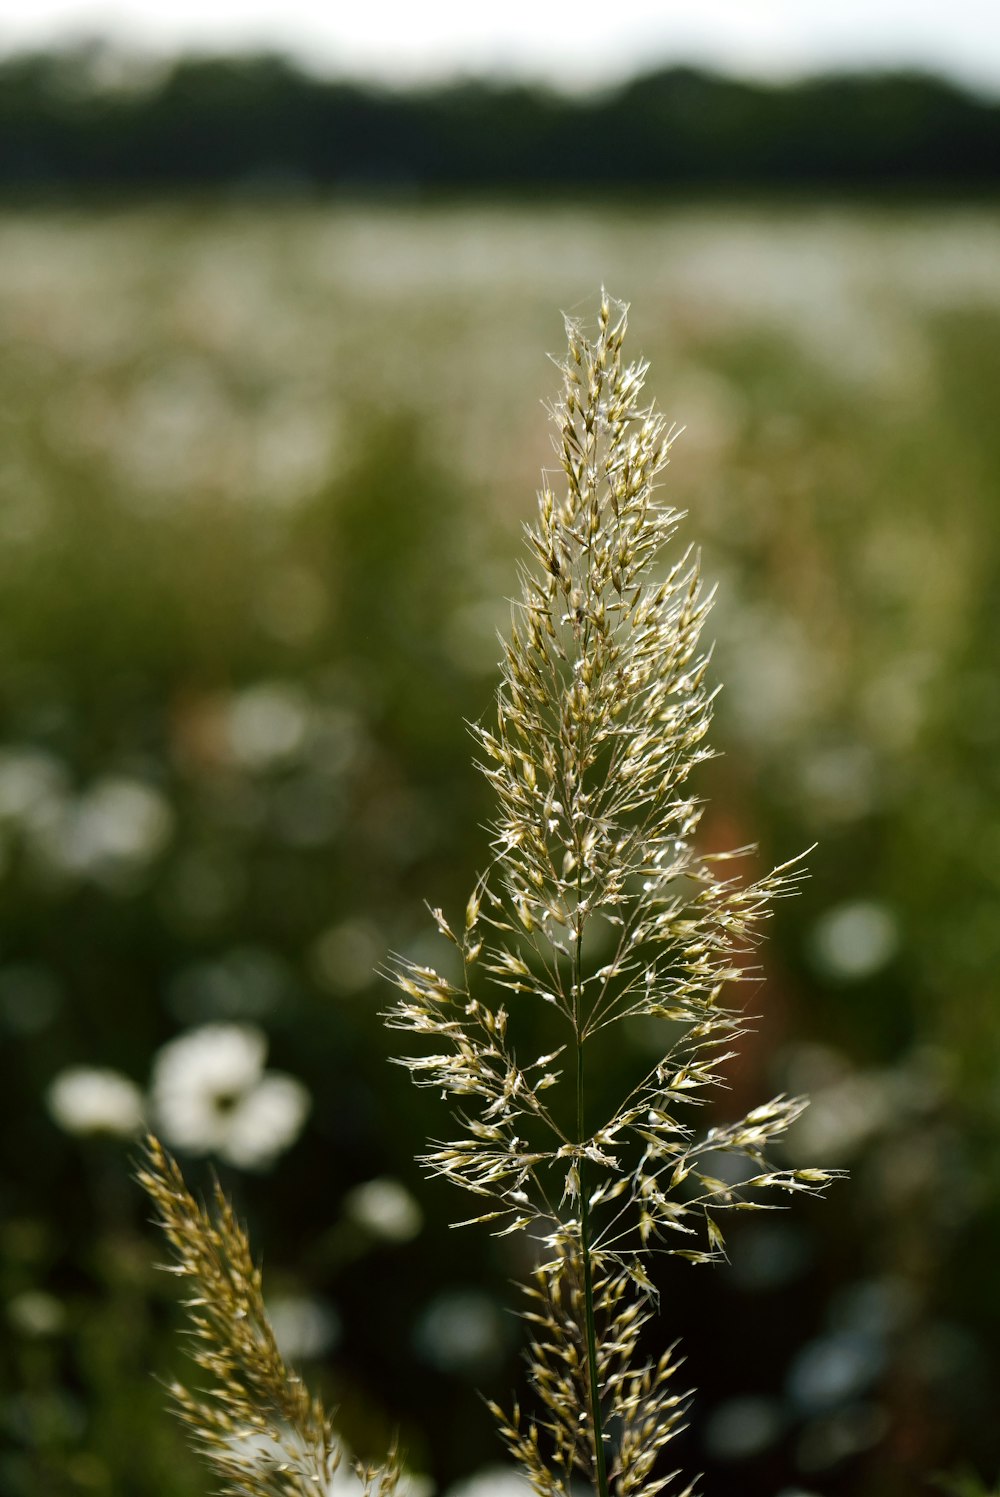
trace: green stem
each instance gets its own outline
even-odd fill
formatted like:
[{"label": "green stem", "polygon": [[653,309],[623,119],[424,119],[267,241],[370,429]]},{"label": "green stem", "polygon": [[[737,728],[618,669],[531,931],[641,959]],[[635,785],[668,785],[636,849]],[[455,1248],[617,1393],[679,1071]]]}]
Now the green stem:
[{"label": "green stem", "polygon": [[[584,1310],[591,1412],[593,1429],[596,1483],[598,1497],[609,1497],[604,1440],[603,1419],[598,1376],[597,1345],[590,1224],[589,1191],[586,1178],[586,1163],[581,1155],[579,1162],[580,1208],[580,1235],[584,1282]],[[585,1138],[583,1095],[583,1041],[578,1028],[577,1039],[577,1140],[582,1144]]]},{"label": "green stem", "polygon": [[[602,1410],[598,1371],[589,1195],[586,1162],[581,1153],[578,1164],[580,1196],[580,1239],[584,1281],[584,1311],[597,1497],[609,1497]],[[575,849],[577,870],[576,887],[577,898],[575,944],[572,961],[576,1050],[576,1118],[578,1143],[582,1146],[586,1139],[584,1099],[584,1083],[583,946],[583,849],[578,843]],[[580,650],[581,660],[589,657],[590,626],[589,618],[585,625]],[[586,543],[588,576],[594,575],[589,531]]]}]

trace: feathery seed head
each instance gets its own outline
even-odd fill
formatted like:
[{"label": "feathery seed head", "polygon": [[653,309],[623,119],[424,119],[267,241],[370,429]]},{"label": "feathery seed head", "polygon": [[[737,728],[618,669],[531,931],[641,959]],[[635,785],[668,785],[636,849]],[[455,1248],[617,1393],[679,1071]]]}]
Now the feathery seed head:
[{"label": "feathery seed head", "polygon": [[[686,1401],[667,1388],[674,1362],[637,1363],[637,1335],[656,1291],[643,1262],[654,1251],[706,1262],[724,1255],[724,1214],[758,1207],[768,1191],[820,1191],[832,1177],[824,1171],[772,1168],[765,1153],[805,1106],[800,1099],[777,1098],[733,1123],[698,1130],[693,1112],[720,1085],[744,1021],[724,995],[747,974],[746,959],[775,898],[792,891],[800,875],[797,859],[750,883],[721,872],[728,854],[702,855],[694,844],[702,810],[687,781],[705,759],[714,695],[701,635],[711,604],[694,550],[667,555],[682,516],[660,498],[658,484],[675,434],[641,398],[648,365],[623,359],[626,308],[604,296],[594,339],[568,320],[562,397],[552,408],[559,481],[545,475],[502,658],[494,724],[474,729],[495,802],[491,862],[470,900],[462,936],[435,910],[437,926],[465,958],[461,982],[401,958],[392,973],[400,995],[386,1019],[390,1026],[432,1039],[434,1051],[401,1060],[416,1081],[452,1098],[460,1136],[423,1156],[424,1166],[490,1202],[482,1216],[499,1234],[530,1228],[547,1249],[528,1322],[543,1327],[528,1351],[531,1379],[545,1412],[536,1423],[498,1414],[502,1435],[542,1497],[566,1490],[572,1469],[590,1477],[604,1497],[614,1476],[618,1497],[654,1497],[669,1479],[654,1473],[658,1452],[676,1431]],[[586,1122],[584,1078],[612,1026],[633,1018],[665,1021],[663,1057],[597,1126]],[[507,1012],[532,1001],[546,1006],[562,1027],[565,1043],[533,1059],[514,1049]],[[605,1450],[604,1419],[613,1416],[619,1434]]]},{"label": "feathery seed head", "polygon": [[[597,1246],[618,1252],[637,1243],[712,1258],[721,1246],[713,1210],[752,1204],[753,1186],[816,1184],[762,1167],[760,1150],[791,1121],[791,1104],[699,1140],[686,1119],[687,1110],[722,1080],[719,1068],[742,1028],[740,1015],[723,1004],[724,989],[746,975],[744,959],[774,898],[791,890],[799,873],[794,862],[751,884],[720,875],[721,856],[702,857],[693,844],[702,809],[686,785],[693,770],[711,754],[705,746],[714,701],[701,634],[711,603],[692,550],[660,566],[682,516],[659,498],[658,482],[674,435],[641,397],[648,365],[623,359],[626,307],[603,297],[594,340],[568,320],[563,396],[552,408],[561,480],[542,483],[536,523],[525,531],[535,565],[525,568],[502,658],[495,724],[474,729],[496,800],[491,865],[470,898],[461,937],[435,909],[437,927],[465,956],[465,980],[457,984],[426,967],[400,960],[393,975],[401,995],[387,1019],[391,1026],[434,1038],[435,1051],[402,1059],[416,1081],[461,1102],[461,1138],[425,1156],[427,1166],[478,1194],[494,1197],[505,1229],[552,1218],[552,1198],[575,1199],[581,1158],[620,1178],[629,1149],[630,1212],[605,1179],[600,1205],[614,1204],[613,1222]],[[586,1046],[614,1023],[637,1016],[670,1020],[671,1048],[599,1131],[572,1137],[546,1094],[576,1081],[564,1052]],[[501,995],[537,1000],[562,1015],[567,1045],[526,1062],[515,1056]],[[705,1182],[703,1155],[743,1153],[760,1165],[738,1190]],[[613,931],[612,958],[587,971],[588,948]],[[679,1245],[701,1219],[707,1246]],[[665,1190],[701,1180],[670,1201]]]}]

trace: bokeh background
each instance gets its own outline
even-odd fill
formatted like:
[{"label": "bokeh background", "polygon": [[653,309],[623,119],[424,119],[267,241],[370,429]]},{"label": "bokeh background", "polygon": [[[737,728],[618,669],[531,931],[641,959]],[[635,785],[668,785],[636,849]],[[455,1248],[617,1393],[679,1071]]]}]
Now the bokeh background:
[{"label": "bokeh background", "polygon": [[[1000,108],[984,84],[897,74],[738,80],[674,66],[598,93],[497,78],[399,88],[318,74],[282,58],[172,59],[112,39],[68,48],[51,36],[0,61],[0,1214],[0,1491],[12,1497],[197,1497],[211,1485],[166,1412],[162,1384],[184,1367],[175,1291],[130,1172],[143,1122],[151,1120],[200,1186],[215,1168],[250,1226],[282,1345],[332,1405],[350,1449],[375,1456],[398,1428],[418,1494],[505,1481],[482,1393],[503,1399],[520,1376],[515,1280],[530,1267],[523,1244],[450,1228],[467,1204],[419,1174],[412,1155],[447,1126],[440,1106],[387,1064],[385,957],[437,951],[424,900],[460,912],[485,854],[489,804],[464,723],[490,712],[498,643],[550,438],[542,402],[555,394],[562,311],[593,317],[601,284],[632,303],[632,350],[651,359],[650,393],[681,426],[666,487],[720,592],[712,623],[719,759],[700,772],[712,845],[759,843],[762,868],[815,843],[802,896],[778,909],[749,1006],[759,1017],[718,1117],[781,1089],[809,1090],[815,1102],[788,1145],[793,1157],[851,1170],[825,1202],[741,1221],[727,1267],[663,1272],[662,1338],[681,1338],[697,1399],[678,1459],[704,1474],[705,1495],[899,1497],[1000,1470],[1000,1027],[1000,678],[1000,422]],[[608,1083],[648,1064],[655,1037],[639,1026],[608,1064]]]}]

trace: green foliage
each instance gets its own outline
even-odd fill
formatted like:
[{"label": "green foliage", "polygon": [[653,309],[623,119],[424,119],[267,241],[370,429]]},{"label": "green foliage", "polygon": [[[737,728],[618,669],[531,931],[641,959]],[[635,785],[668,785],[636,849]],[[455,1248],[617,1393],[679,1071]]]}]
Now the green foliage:
[{"label": "green foliage", "polygon": [[942,1492],[949,1497],[994,1497],[998,1489],[994,1486],[988,1486],[973,1473],[961,1473],[961,1474],[939,1478],[937,1484]]}]

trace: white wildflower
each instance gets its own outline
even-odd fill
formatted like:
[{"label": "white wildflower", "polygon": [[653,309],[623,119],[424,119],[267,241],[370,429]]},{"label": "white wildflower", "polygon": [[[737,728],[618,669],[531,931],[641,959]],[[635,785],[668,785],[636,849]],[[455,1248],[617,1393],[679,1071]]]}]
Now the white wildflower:
[{"label": "white wildflower", "polygon": [[366,1483],[348,1461],[343,1461],[326,1485],[324,1497],[365,1497]]},{"label": "white wildflower", "polygon": [[45,751],[25,748],[0,751],[0,820],[33,826],[39,820],[43,821],[52,813],[52,808],[61,806],[66,793],[67,776],[63,764]]},{"label": "white wildflower", "polygon": [[173,829],[172,809],[162,792],[150,785],[123,777],[107,777],[93,785],[79,803],[77,814],[77,834],[89,866],[110,864],[144,864],[150,862],[164,847]]},{"label": "white wildflower", "polygon": [[340,1317],[334,1307],[326,1302],[306,1294],[287,1293],[267,1299],[267,1312],[281,1356],[290,1361],[319,1357],[333,1348],[340,1339],[341,1331]]},{"label": "white wildflower", "polygon": [[780,1438],[784,1423],[782,1406],[777,1399],[748,1395],[742,1395],[728,1399],[716,1406],[706,1421],[704,1442],[714,1460],[732,1462],[750,1460],[764,1452]]},{"label": "white wildflower", "polygon": [[152,1105],[164,1134],[174,1145],[193,1153],[214,1153],[240,1168],[265,1169],[296,1140],[310,1107],[310,1096],[302,1083],[289,1075],[263,1071],[267,1045],[265,1035],[253,1025],[209,1024],[182,1035],[162,1047],[155,1059],[152,1080]]},{"label": "white wildflower", "polygon": [[401,1182],[390,1178],[380,1177],[358,1185],[348,1192],[344,1201],[344,1210],[349,1218],[373,1236],[392,1242],[407,1242],[420,1232],[423,1222],[423,1214],[417,1202]]},{"label": "white wildflower", "polygon": [[304,746],[311,724],[310,706],[305,694],[292,683],[278,681],[258,683],[232,697],[227,714],[227,733],[230,749],[237,762],[250,771],[262,771],[292,760]]},{"label": "white wildflower", "polygon": [[528,1497],[532,1490],[531,1484],[526,1476],[513,1467],[495,1464],[483,1468],[449,1487],[444,1497]]},{"label": "white wildflower", "polygon": [[122,1137],[132,1136],[142,1127],[144,1119],[143,1097],[139,1088],[127,1077],[113,1069],[78,1066],[60,1072],[47,1089],[46,1100],[51,1116],[66,1132],[78,1135],[105,1134]]},{"label": "white wildflower", "polygon": [[421,1357],[432,1365],[450,1372],[477,1373],[495,1363],[503,1348],[505,1339],[502,1313],[494,1301],[480,1291],[455,1289],[435,1296],[424,1309],[416,1324],[414,1338]]},{"label": "white wildflower", "polygon": [[163,793],[154,787],[123,776],[101,778],[76,799],[67,799],[35,827],[36,845],[44,861],[59,871],[113,883],[141,871],[161,853],[172,835],[174,824],[173,810]]},{"label": "white wildflower", "polygon": [[839,905],[824,914],[813,929],[812,944],[814,960],[826,974],[843,981],[862,981],[883,969],[894,957],[899,945],[899,932],[893,913],[881,904],[867,900],[857,900]]},{"label": "white wildflower", "polygon": [[40,1338],[58,1334],[65,1327],[66,1315],[64,1304],[54,1296],[44,1291],[28,1289],[13,1296],[6,1306],[7,1318],[14,1330],[27,1337]]}]

